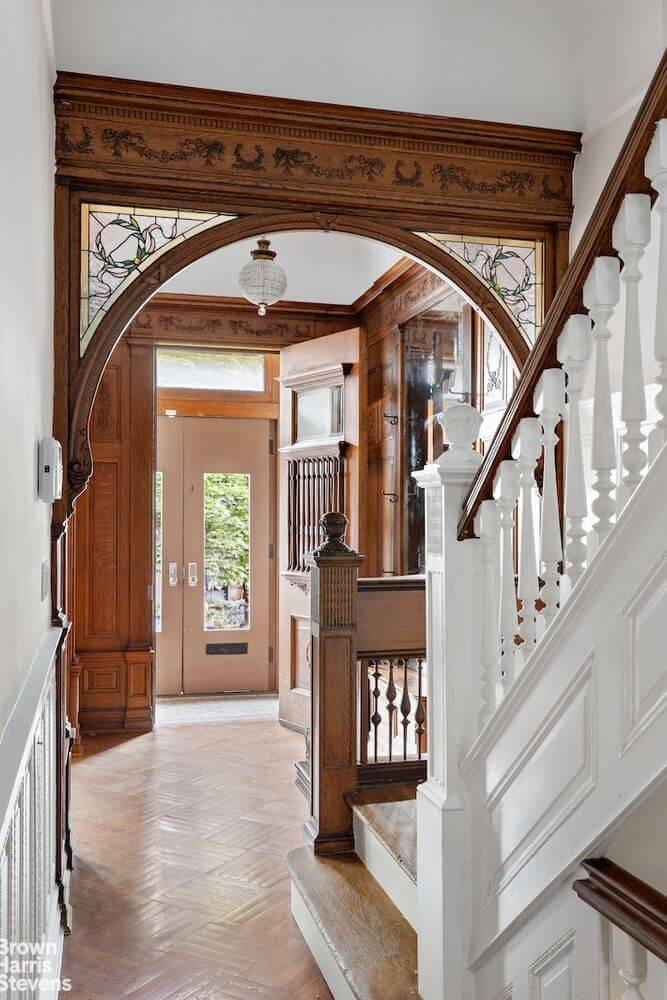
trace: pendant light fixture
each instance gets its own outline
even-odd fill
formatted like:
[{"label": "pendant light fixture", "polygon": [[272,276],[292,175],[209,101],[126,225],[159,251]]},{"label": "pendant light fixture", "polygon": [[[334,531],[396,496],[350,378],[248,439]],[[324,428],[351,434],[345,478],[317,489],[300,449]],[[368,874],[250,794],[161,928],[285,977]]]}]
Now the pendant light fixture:
[{"label": "pendant light fixture", "polygon": [[276,252],[270,249],[270,242],[267,238],[258,239],[258,247],[250,252],[252,260],[243,267],[239,276],[239,283],[245,298],[257,306],[259,315],[264,316],[268,307],[283,297],[287,287],[287,280],[283,269],[275,262]]}]

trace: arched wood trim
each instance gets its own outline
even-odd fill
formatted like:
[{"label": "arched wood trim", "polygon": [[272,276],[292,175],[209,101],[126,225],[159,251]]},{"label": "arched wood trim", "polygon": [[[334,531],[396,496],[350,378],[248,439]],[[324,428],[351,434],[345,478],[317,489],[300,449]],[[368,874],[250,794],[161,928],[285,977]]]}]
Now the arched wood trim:
[{"label": "arched wood trim", "polygon": [[522,368],[529,352],[529,346],[516,324],[484,283],[444,250],[409,231],[353,217],[334,216],[330,218],[314,212],[294,212],[243,216],[202,231],[165,252],[136,279],[109,309],[96,330],[71,387],[70,397],[68,489],[68,511],[72,510],[75,499],[83,490],[92,472],[92,463],[88,434],[88,422],[99,383],[113,349],[135,315],[166,281],[185,267],[221,247],[265,233],[293,231],[332,230],[369,238],[395,247],[410,255],[454,284],[483,313],[502,339],[518,369]]}]

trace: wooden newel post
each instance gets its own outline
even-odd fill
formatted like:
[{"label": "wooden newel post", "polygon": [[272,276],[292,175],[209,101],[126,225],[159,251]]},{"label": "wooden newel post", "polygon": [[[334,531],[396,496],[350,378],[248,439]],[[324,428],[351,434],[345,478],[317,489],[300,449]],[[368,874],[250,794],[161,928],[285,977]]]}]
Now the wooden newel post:
[{"label": "wooden newel post", "polygon": [[325,513],[319,521],[326,540],[306,558],[310,567],[312,684],[311,689],[311,816],[305,828],[306,838],[317,854],[334,854],[352,850],[354,846],[351,811],[344,796],[356,789],[357,773],[356,733],[357,729],[357,679],[356,634],[357,582],[358,570],[364,558],[342,541],[347,521],[343,513]]}]

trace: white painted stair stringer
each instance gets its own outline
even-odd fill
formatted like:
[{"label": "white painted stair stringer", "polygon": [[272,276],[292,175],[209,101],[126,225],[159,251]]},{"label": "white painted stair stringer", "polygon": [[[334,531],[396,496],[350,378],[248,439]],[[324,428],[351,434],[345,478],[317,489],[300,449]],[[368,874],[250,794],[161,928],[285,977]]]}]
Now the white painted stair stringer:
[{"label": "white painted stair stringer", "polygon": [[667,614],[667,521],[663,513],[667,488],[667,448],[663,450],[629,500],[623,512],[516,681],[463,760],[461,771],[471,802],[473,930],[470,951],[471,968],[478,971],[537,913],[557,886],[573,879],[580,859],[603,852],[618,825],[642,809],[646,798],[665,793],[667,770],[664,749],[667,739],[667,662],[664,656],[664,624]]}]

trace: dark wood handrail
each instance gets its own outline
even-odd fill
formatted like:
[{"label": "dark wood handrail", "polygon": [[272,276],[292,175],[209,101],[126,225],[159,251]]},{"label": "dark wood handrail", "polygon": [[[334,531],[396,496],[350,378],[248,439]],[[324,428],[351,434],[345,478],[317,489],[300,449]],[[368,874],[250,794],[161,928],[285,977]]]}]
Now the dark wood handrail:
[{"label": "dark wood handrail", "polygon": [[585,860],[582,865],[588,874],[588,879],[575,881],[572,887],[578,896],[645,948],[663,961],[667,961],[667,897],[606,858]]},{"label": "dark wood handrail", "polygon": [[425,575],[410,575],[408,576],[366,577],[360,577],[357,582],[357,587],[358,591],[379,591],[385,593],[399,591],[425,591]]},{"label": "dark wood handrail", "polygon": [[486,454],[483,462],[464,502],[458,529],[459,539],[472,537],[474,516],[481,502],[492,495],[494,477],[500,461],[511,457],[511,442],[519,421],[524,417],[533,415],[532,403],[534,390],[544,369],[558,364],[556,356],[557,340],[568,317],[583,310],[583,284],[597,256],[617,255],[612,245],[612,227],[626,193],[646,193],[656,197],[643,171],[644,159],[654,133],[656,122],[667,115],[667,51],[659,64],[621,150],[545,318],[542,331],[526,362],[507,409]]}]

